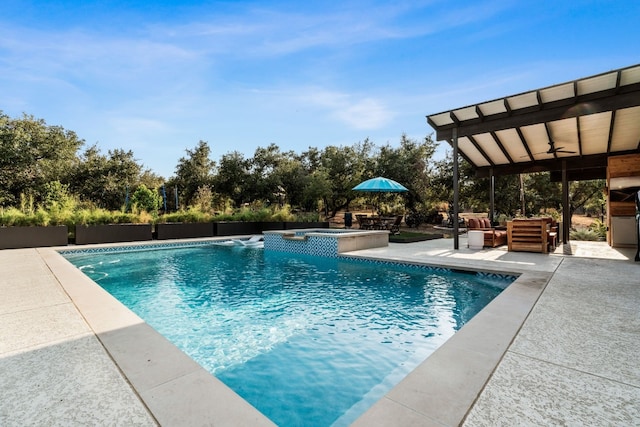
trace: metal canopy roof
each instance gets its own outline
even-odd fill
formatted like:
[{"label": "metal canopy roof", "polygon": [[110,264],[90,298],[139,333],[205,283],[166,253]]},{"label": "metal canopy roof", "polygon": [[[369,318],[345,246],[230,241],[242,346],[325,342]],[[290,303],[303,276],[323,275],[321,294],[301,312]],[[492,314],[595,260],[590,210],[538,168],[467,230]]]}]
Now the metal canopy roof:
[{"label": "metal canopy roof", "polygon": [[436,140],[445,140],[453,145],[454,129],[457,129],[459,153],[476,169],[478,176],[500,175],[544,171],[560,171],[564,160],[570,179],[584,179],[605,178],[607,156],[640,152],[640,64],[552,86],[427,116],[428,123],[436,130]]}]

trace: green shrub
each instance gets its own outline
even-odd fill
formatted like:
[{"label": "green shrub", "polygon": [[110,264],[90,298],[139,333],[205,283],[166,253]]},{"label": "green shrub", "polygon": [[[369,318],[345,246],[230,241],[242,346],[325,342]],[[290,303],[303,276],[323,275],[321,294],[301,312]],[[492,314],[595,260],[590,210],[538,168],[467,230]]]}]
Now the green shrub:
[{"label": "green shrub", "polygon": [[81,225],[100,225],[113,224],[136,223],[146,223],[151,222],[151,218],[145,211],[143,214],[133,213],[128,213],[120,211],[110,211],[103,209],[97,208],[95,209],[81,209],[75,212],[72,219],[72,224]]},{"label": "green shrub", "polygon": [[0,208],[0,226],[30,226],[67,225],[71,231],[75,225],[96,225],[134,223],[181,222],[193,223],[200,222],[227,221],[260,222],[282,221],[287,222],[291,221],[310,222],[320,221],[318,212],[299,213],[293,214],[288,205],[281,207],[266,207],[257,205],[253,208],[245,207],[233,213],[221,213],[214,215],[208,212],[204,212],[198,207],[192,207],[186,210],[165,214],[158,216],[155,212],[149,213],[134,206],[131,212],[119,211],[110,211],[92,206],[82,207],[78,204],[71,203],[66,206],[60,203],[51,202],[48,208],[40,207],[32,211],[27,198],[24,198],[24,211],[16,208]]},{"label": "green shrub", "polygon": [[47,211],[50,220],[49,225],[67,225],[70,229],[74,224],[74,210],[70,208],[64,207],[58,204],[53,204]]},{"label": "green shrub", "polygon": [[38,208],[34,214],[30,217],[30,223],[32,223],[28,225],[41,226],[46,226],[50,224],[50,216],[48,212],[41,208]]},{"label": "green shrub", "polygon": [[593,231],[595,233],[599,236],[599,240],[605,240],[606,238],[606,233],[607,229],[606,224],[601,221],[597,219],[589,226],[589,230]]},{"label": "green shrub", "polygon": [[509,221],[513,219],[512,217],[503,213],[499,213],[494,219],[494,223],[495,222],[500,225],[506,225],[507,221]]},{"label": "green shrub", "polygon": [[262,207],[258,209],[242,208],[236,213],[232,216],[234,221],[253,222],[267,222],[272,220],[272,215],[270,209]]},{"label": "green shrub", "polygon": [[135,191],[131,196],[132,212],[134,212],[137,210],[149,212],[156,212],[159,208],[162,202],[162,198],[157,190],[153,190],[149,189],[142,183]]},{"label": "green shrub", "polygon": [[38,226],[57,225],[52,219],[50,213],[42,208],[38,208],[35,212],[27,213],[21,211],[15,208],[8,208],[6,209],[0,208],[0,226]]},{"label": "green shrub", "polygon": [[282,208],[278,208],[274,209],[274,211],[271,216],[271,221],[275,221],[290,222],[295,220],[295,215],[290,212],[290,206],[285,204]]},{"label": "green shrub", "polygon": [[28,215],[33,214],[34,210],[35,210],[34,205],[34,200],[33,195],[28,195],[28,196],[22,193],[20,195],[20,211],[23,213]]},{"label": "green shrub", "polygon": [[570,235],[570,240],[583,241],[600,241],[604,240],[597,232],[589,229],[579,229],[577,230],[571,230]]},{"label": "green shrub", "polygon": [[191,203],[192,203],[191,207],[197,209],[198,209],[202,212],[209,212],[212,210],[213,200],[213,193],[207,185],[198,187]]},{"label": "green shrub", "polygon": [[294,218],[293,221],[300,222],[316,222],[320,221],[320,216],[318,212],[299,212],[294,214]]},{"label": "green shrub", "polygon": [[212,221],[212,216],[208,213],[202,212],[199,208],[195,207],[191,207],[188,209],[166,214],[164,214],[158,217],[157,222],[177,223],[180,222],[194,223],[201,222],[208,222]]},{"label": "green shrub", "polygon": [[12,207],[10,208],[0,208],[0,225],[5,226],[15,226],[26,225],[27,215],[18,209]]},{"label": "green shrub", "polygon": [[212,221],[220,222],[225,221],[236,221],[235,217],[233,213],[218,213],[212,217]]}]

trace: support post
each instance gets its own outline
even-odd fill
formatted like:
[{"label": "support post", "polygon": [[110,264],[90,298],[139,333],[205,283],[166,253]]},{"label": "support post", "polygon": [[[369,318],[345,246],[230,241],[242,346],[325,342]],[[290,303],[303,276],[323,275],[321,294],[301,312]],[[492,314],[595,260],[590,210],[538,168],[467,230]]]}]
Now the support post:
[{"label": "support post", "polygon": [[495,220],[494,216],[495,210],[495,182],[494,169],[490,167],[490,197],[489,218],[492,226],[495,225]]},{"label": "support post", "polygon": [[569,190],[569,186],[567,172],[567,165],[566,160],[562,160],[562,183],[563,217],[563,243],[566,244],[569,242],[569,237],[571,217],[570,212]]},{"label": "support post", "polygon": [[458,167],[458,130],[455,126],[452,130],[453,161],[453,211],[452,209],[453,216],[452,221],[454,241],[454,250],[459,250],[459,228],[458,221],[459,189],[458,174],[459,176]]}]

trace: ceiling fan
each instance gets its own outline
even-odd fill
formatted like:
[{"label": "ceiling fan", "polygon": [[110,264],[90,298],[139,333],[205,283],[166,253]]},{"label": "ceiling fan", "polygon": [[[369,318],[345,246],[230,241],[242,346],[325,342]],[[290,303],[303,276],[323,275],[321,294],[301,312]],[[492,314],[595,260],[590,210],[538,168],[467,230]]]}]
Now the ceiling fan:
[{"label": "ceiling fan", "polygon": [[552,140],[548,142],[549,146],[549,148],[546,152],[546,154],[563,153],[569,153],[574,154],[577,152],[568,150],[564,150],[565,147],[555,147],[555,142]]},{"label": "ceiling fan", "polygon": [[[566,147],[557,147],[556,148],[554,140],[550,140],[548,143],[549,147],[550,148],[546,151],[534,153],[531,153],[531,156],[533,156],[541,154],[548,154],[565,153],[574,154],[577,152],[563,149]],[[529,157],[529,155],[524,155],[523,158],[525,157]]]}]

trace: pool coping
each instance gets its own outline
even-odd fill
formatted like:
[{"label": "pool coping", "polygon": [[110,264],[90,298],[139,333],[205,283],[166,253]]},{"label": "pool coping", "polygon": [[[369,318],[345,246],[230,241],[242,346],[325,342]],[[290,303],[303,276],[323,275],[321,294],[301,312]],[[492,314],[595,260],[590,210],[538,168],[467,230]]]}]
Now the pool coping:
[{"label": "pool coping", "polygon": [[[103,346],[160,425],[195,424],[273,426],[271,421],[148,325],[64,258],[58,251],[127,246],[158,246],[153,242],[142,242],[134,244],[87,245],[82,247],[40,248],[38,252]],[[517,272],[495,268],[480,269],[491,273],[517,275],[517,279],[480,312],[352,424],[358,426],[408,425],[412,423],[456,426],[461,424],[521,327],[552,276],[553,272]],[[409,260],[393,259],[397,262],[459,270],[479,271],[477,268],[466,268],[441,262],[437,265]],[[223,240],[228,238],[185,239],[174,243],[178,244]],[[361,259],[381,260],[375,257],[353,257]]]}]

